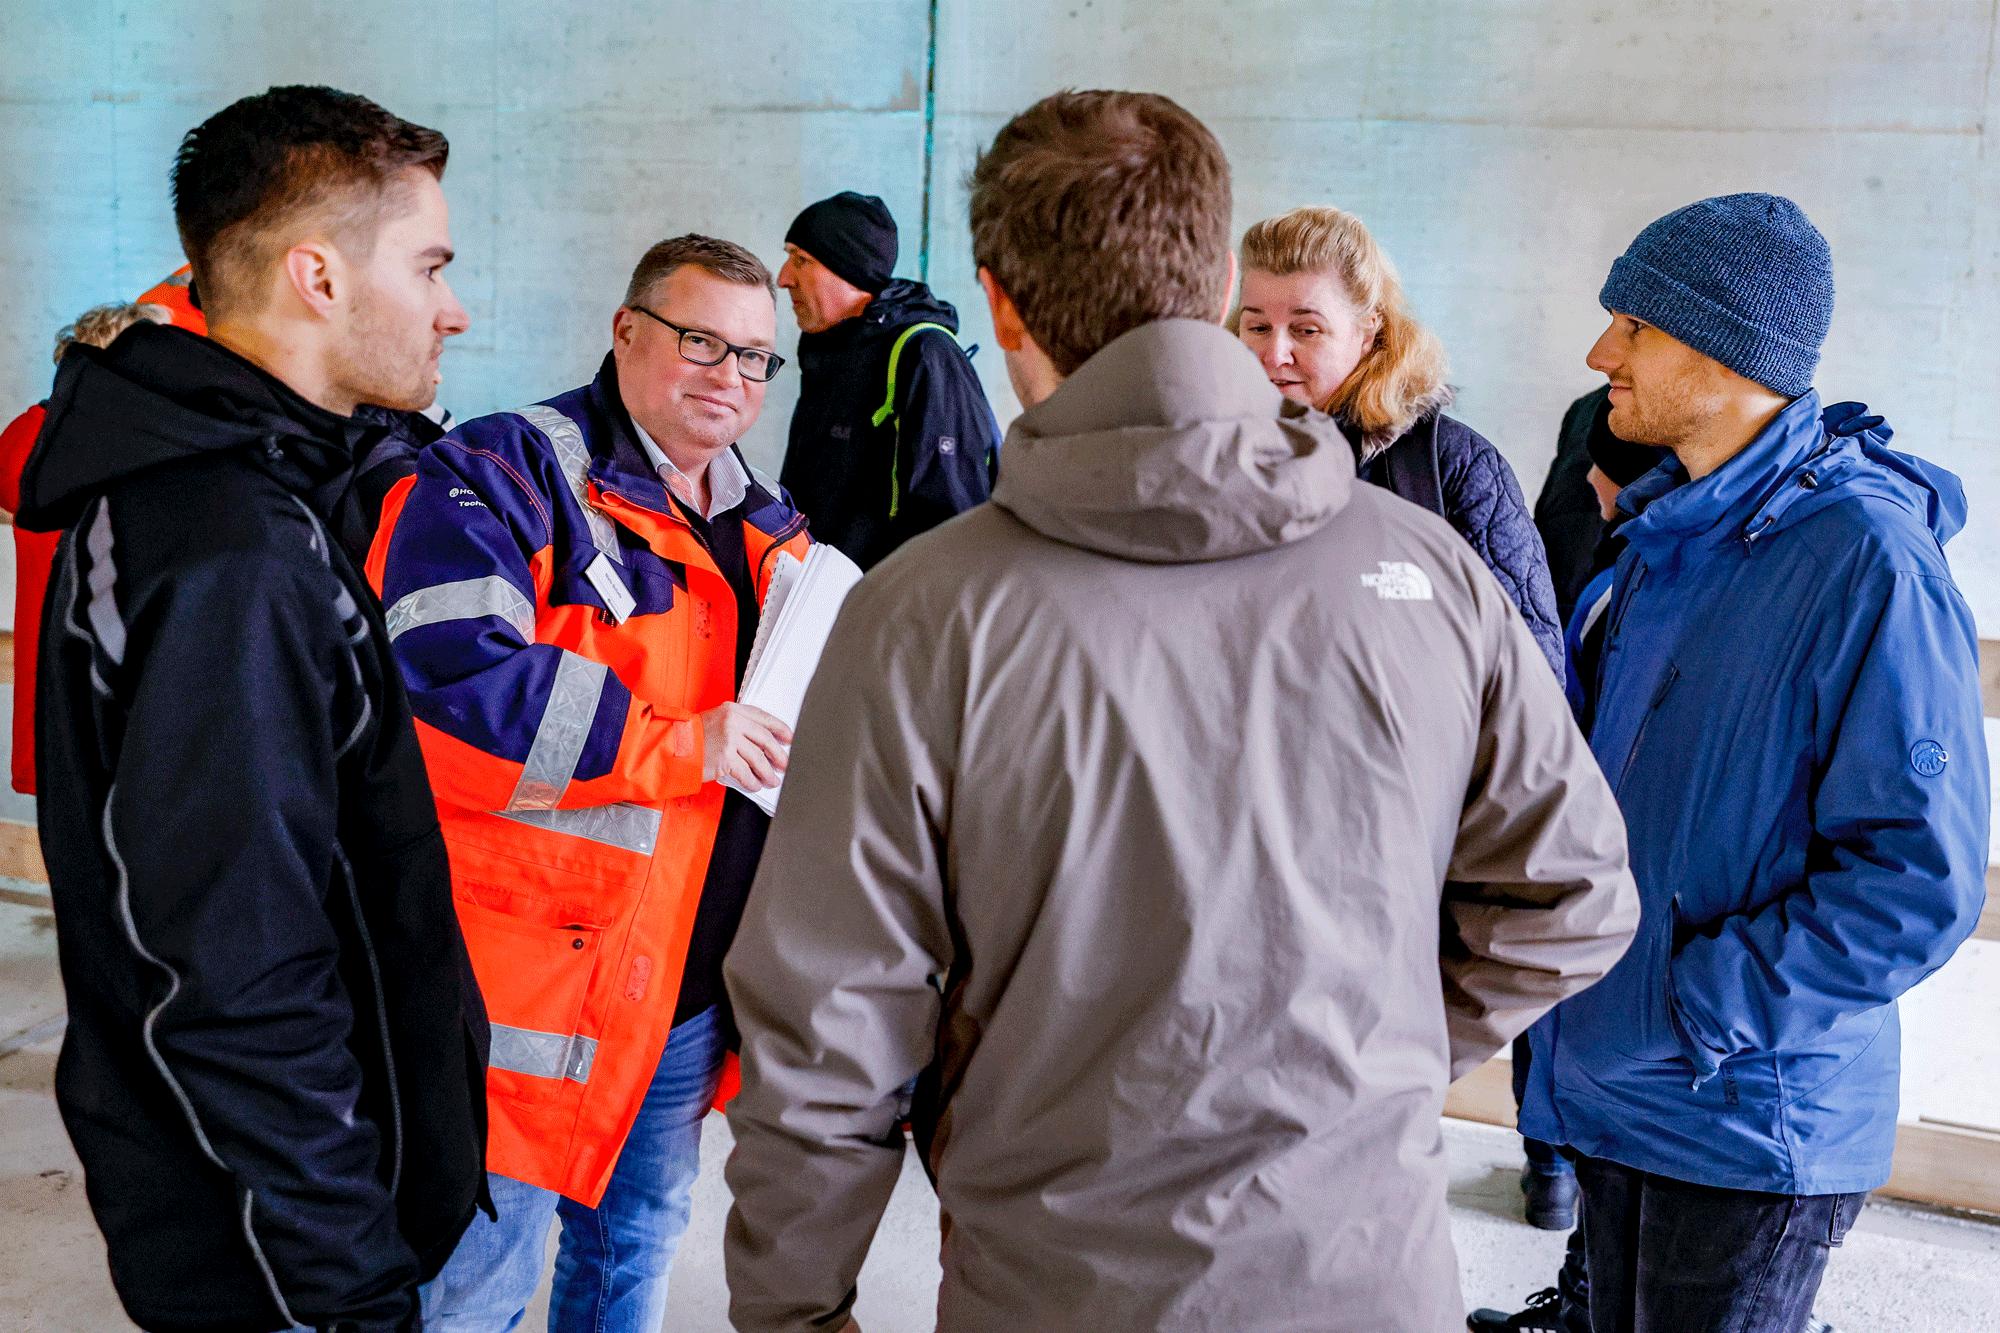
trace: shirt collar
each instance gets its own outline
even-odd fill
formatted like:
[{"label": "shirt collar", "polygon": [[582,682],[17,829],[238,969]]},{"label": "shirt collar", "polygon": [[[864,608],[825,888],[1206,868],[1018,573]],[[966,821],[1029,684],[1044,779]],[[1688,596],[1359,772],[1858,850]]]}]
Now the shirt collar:
[{"label": "shirt collar", "polygon": [[750,476],[732,448],[726,449],[711,461],[707,476],[710,492],[710,503],[704,512],[698,502],[699,487],[678,468],[637,421],[633,420],[632,425],[641,447],[670,493],[708,521],[742,503],[750,483]]}]

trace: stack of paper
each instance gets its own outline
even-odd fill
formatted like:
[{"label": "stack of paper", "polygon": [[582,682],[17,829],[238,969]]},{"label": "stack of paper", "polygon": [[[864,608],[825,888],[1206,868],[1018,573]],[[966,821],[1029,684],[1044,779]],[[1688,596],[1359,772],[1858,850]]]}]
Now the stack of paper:
[{"label": "stack of paper", "polygon": [[[765,596],[739,702],[775,715],[789,727],[796,727],[802,702],[845,596],[862,577],[862,571],[836,547],[816,542],[802,562],[787,552],[778,552]],[[780,786],[745,793],[768,814],[776,814]],[[743,792],[741,784],[725,777],[723,784]]]}]

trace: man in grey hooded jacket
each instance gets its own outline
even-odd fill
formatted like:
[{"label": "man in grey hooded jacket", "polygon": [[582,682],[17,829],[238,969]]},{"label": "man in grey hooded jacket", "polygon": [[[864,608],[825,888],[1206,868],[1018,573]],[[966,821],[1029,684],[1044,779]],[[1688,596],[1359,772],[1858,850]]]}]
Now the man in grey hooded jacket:
[{"label": "man in grey hooded jacket", "polygon": [[940,1330],[1400,1330],[1441,1333],[1462,1321],[1439,1120],[1446,1085],[1618,960],[1638,920],[1620,816],[1525,623],[1478,557],[1443,521],[1354,477],[1353,455],[1331,418],[1281,401],[1253,358],[1219,326],[1232,287],[1227,160],[1201,123],[1159,96],[1091,91],[1046,98],[1003,129],[972,177],[974,252],[1020,400],[994,500],[907,544],[851,593],[804,706],[782,804],[725,973],[744,1043],[727,1245],[733,1321],[740,1330],[842,1329],[861,1263],[901,1165],[898,1090],[922,1071],[914,1121],[944,1212]]}]

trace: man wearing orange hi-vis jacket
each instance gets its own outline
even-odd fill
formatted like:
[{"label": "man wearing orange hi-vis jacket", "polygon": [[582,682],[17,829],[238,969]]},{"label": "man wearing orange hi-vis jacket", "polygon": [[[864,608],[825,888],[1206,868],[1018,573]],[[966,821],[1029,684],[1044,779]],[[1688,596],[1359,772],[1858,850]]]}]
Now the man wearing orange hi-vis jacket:
[{"label": "man wearing orange hi-vis jacket", "polygon": [[762,848],[767,817],[720,778],[752,791],[777,783],[791,734],[777,718],[735,701],[778,553],[805,554],[805,525],[778,484],[751,470],[734,444],[758,417],[768,380],[778,372],[772,276],[752,254],[728,242],[690,234],[657,244],[642,258],[613,321],[613,347],[593,383],[533,406],[470,421],[424,450],[416,476],[388,496],[371,564],[415,713],[450,852],[457,910],[492,1018],[490,1183],[499,1218],[479,1218],[423,1299],[426,1327],[469,1332],[513,1329],[539,1285],[549,1225],[563,1223],[550,1329],[657,1330],[696,1172],[701,1118],[716,1094],[730,1033],[719,972]]}]

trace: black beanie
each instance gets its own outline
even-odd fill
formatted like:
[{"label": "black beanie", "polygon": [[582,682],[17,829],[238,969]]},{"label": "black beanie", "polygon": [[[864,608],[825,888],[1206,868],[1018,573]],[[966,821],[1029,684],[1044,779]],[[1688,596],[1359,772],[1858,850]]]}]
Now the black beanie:
[{"label": "black beanie", "polygon": [[890,282],[898,256],[898,236],[895,221],[881,198],[847,191],[810,205],[797,216],[785,238],[785,243],[799,247],[846,282],[872,295],[880,293]]},{"label": "black beanie", "polygon": [[1601,399],[1594,413],[1586,449],[1592,461],[1608,478],[1622,489],[1653,470],[1670,453],[1666,449],[1625,441],[1612,433],[1608,424],[1610,408],[1607,391],[1600,390]]}]

